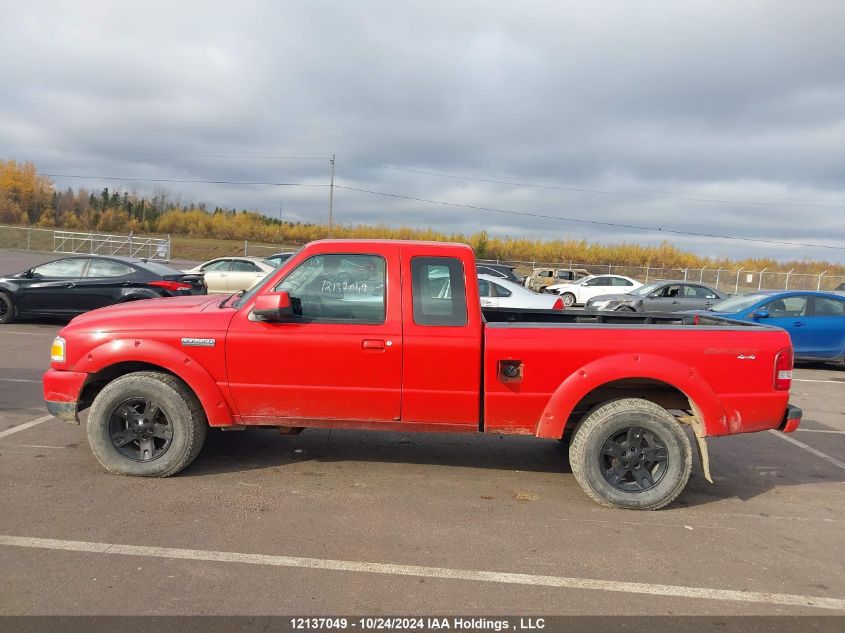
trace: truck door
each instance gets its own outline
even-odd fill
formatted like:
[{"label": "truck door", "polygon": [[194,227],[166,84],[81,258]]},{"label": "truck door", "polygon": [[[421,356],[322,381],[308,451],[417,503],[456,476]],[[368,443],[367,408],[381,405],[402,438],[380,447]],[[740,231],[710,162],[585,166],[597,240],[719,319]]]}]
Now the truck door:
[{"label": "truck door", "polygon": [[[398,246],[393,244],[377,244],[365,254],[314,250],[294,265],[283,279],[274,282],[273,290],[289,292],[292,301],[301,304],[301,316],[293,322],[271,323],[256,320],[248,306],[238,312],[231,322],[226,341],[227,372],[232,397],[239,413],[246,423],[283,423],[287,420],[329,419],[373,421],[394,421],[400,418],[403,343],[402,336],[400,280]],[[325,249],[338,248],[338,244],[325,244]]]},{"label": "truck door", "polygon": [[402,421],[478,426],[480,415],[482,329],[477,280],[474,269],[465,269],[464,260],[457,256],[432,257],[430,248],[423,245],[402,245],[404,325],[404,351],[402,405]]}]

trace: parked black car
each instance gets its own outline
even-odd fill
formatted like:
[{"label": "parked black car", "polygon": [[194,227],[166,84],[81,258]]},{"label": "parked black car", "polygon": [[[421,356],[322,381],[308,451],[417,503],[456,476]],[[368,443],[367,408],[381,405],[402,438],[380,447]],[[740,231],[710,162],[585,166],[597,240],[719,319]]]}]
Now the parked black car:
[{"label": "parked black car", "polygon": [[125,257],[88,256],[68,257],[52,261],[11,276],[0,277],[0,324],[11,323],[15,318],[46,316],[68,318],[87,311],[113,304],[132,300],[202,294],[208,293],[202,275],[186,274],[163,264]]},{"label": "parked black car", "polygon": [[603,310],[649,312],[671,312],[687,310],[706,309],[718,302],[731,296],[705,284],[683,281],[659,281],[644,285],[626,294],[611,294],[599,295],[588,300],[585,306],[586,310]]},{"label": "parked black car", "polygon": [[504,279],[522,285],[524,279],[516,274],[514,271],[514,267],[502,264],[478,262],[476,266],[477,274],[483,274]]}]

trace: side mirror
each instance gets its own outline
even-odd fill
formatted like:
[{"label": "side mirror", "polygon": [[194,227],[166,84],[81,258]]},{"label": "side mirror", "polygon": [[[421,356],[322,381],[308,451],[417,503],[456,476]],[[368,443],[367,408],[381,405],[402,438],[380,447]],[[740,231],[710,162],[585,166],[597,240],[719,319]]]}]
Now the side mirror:
[{"label": "side mirror", "polygon": [[769,318],[770,315],[768,311],[764,309],[760,309],[756,311],[750,315],[755,318]]},{"label": "side mirror", "polygon": [[257,297],[253,309],[253,314],[262,320],[269,322],[280,322],[287,319],[285,317],[292,317],[294,313],[290,296],[286,291],[262,294]]},{"label": "side mirror", "polygon": [[30,269],[25,271],[20,275],[22,278],[31,279],[35,276],[34,275],[33,269]]}]

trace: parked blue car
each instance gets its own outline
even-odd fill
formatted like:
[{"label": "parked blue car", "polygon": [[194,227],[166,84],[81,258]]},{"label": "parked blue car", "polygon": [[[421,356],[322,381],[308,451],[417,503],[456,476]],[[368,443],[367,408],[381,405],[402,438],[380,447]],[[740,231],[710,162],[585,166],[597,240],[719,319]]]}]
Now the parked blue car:
[{"label": "parked blue car", "polygon": [[721,317],[763,323],[785,329],[791,337],[796,359],[813,360],[841,361],[845,356],[845,296],[825,292],[803,291],[762,291],[733,297],[718,303],[706,311],[694,311],[700,314],[716,314]]}]

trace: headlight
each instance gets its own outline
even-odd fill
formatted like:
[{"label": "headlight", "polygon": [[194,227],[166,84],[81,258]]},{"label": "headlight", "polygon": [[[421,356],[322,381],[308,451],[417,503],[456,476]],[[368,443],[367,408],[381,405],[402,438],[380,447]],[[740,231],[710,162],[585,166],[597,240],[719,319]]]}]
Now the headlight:
[{"label": "headlight", "polygon": [[65,362],[66,354],[66,345],[65,340],[58,335],[54,340],[51,347],[51,353],[50,357],[52,362]]},{"label": "headlight", "polygon": [[588,303],[588,307],[598,309],[602,309],[608,306],[612,302],[609,300],[603,300],[601,301],[597,301]]}]

